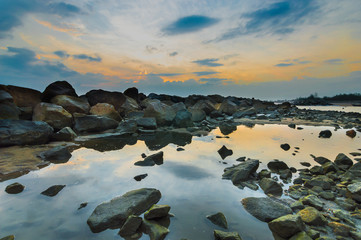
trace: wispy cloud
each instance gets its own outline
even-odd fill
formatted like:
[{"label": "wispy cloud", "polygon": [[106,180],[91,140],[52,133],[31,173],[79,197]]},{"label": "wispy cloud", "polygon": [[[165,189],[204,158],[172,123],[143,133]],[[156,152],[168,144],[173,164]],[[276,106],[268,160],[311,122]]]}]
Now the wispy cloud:
[{"label": "wispy cloud", "polygon": [[211,75],[219,73],[220,72],[210,71],[203,71],[199,72],[194,72],[192,73],[198,76],[202,76]]},{"label": "wispy cloud", "polygon": [[148,76],[152,76],[165,77],[170,77],[183,75],[183,73],[161,73],[157,74],[151,73],[152,74],[148,74]]},{"label": "wispy cloud", "polygon": [[305,58],[300,58],[296,59],[290,59],[284,60],[280,63],[273,66],[280,67],[288,67],[296,65],[303,65],[311,63],[313,61],[306,60],[302,60]]},{"label": "wispy cloud", "polygon": [[219,66],[223,66],[223,64],[219,63],[216,62],[220,60],[217,58],[207,58],[209,59],[206,59],[196,60],[192,62],[195,63],[201,66],[215,67]]},{"label": "wispy cloud", "polygon": [[178,52],[174,51],[176,52],[173,52],[169,53],[169,56],[172,57],[178,55]]},{"label": "wispy cloud", "polygon": [[277,67],[287,67],[292,66],[295,64],[293,63],[281,63],[274,65]]},{"label": "wispy cloud", "polygon": [[65,51],[55,51],[54,54],[61,58],[68,58],[70,55]]},{"label": "wispy cloud", "polygon": [[327,64],[339,65],[343,64],[343,59],[337,58],[333,59],[328,59],[323,62]]},{"label": "wispy cloud", "polygon": [[84,54],[76,54],[78,55],[73,55],[74,60],[75,59],[86,60],[90,62],[101,62],[102,60],[102,58],[98,56],[94,57]]},{"label": "wispy cloud", "polygon": [[161,30],[166,34],[169,35],[175,35],[188,33],[195,32],[199,31],[203,29],[211,26],[219,22],[219,20],[218,19],[205,16],[197,15],[193,15],[191,16],[183,17],[170,24]]}]

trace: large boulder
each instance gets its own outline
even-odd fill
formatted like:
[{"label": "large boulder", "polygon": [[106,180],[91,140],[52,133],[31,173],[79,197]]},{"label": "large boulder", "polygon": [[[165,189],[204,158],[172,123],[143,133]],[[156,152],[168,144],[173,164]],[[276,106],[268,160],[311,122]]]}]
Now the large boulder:
[{"label": "large boulder", "polygon": [[192,108],[188,108],[188,110],[192,115],[192,121],[195,122],[200,122],[206,119],[206,114],[203,110],[199,109],[198,109],[191,107]]},{"label": "large boulder", "polygon": [[130,215],[139,215],[143,213],[149,209],[152,205],[157,203],[160,199],[161,195],[160,191],[155,189],[149,188],[144,188],[135,190],[128,192],[121,196],[115,198],[108,202],[105,202],[97,206],[91,215],[88,219],[87,222],[91,230],[96,233],[106,230],[108,228],[117,228],[123,225]]},{"label": "large boulder", "polygon": [[21,113],[20,109],[13,103],[11,102],[2,102],[4,103],[0,103],[0,119],[9,119],[18,120]]},{"label": "large boulder", "polygon": [[97,104],[98,103],[107,103],[113,105],[118,113],[121,109],[122,104],[123,105],[126,100],[126,98],[123,93],[119,92],[113,92],[101,90],[97,90],[92,90],[86,93],[86,96],[90,105],[93,106]]},{"label": "large boulder", "polygon": [[70,113],[72,114],[76,112],[78,113],[82,113],[87,114],[89,113],[90,106],[87,100],[83,98],[73,97],[75,96],[61,95],[57,95],[51,99],[51,103],[61,106]]},{"label": "large boulder", "polygon": [[8,92],[4,90],[0,90],[0,103],[5,103],[3,102],[9,103],[13,103],[13,98]]},{"label": "large boulder", "polygon": [[155,204],[145,213],[144,214],[144,218],[148,220],[157,219],[164,217],[167,217],[170,210],[170,206],[168,205],[159,205]]},{"label": "large boulder", "polygon": [[232,180],[233,184],[237,185],[244,181],[246,181],[255,173],[259,166],[259,160],[249,160],[232,167],[226,168],[224,174],[222,175],[223,179],[228,179]]},{"label": "large boulder", "polygon": [[226,218],[222,212],[218,212],[218,213],[206,216],[206,218],[210,220],[212,223],[225,229],[228,229],[228,224]]},{"label": "large boulder", "polygon": [[110,118],[115,120],[119,122],[120,120],[121,122],[121,117],[117,111],[115,109],[113,105],[106,103],[97,103],[97,104],[91,107],[90,112],[93,115],[101,116]]},{"label": "large boulder", "polygon": [[344,154],[343,153],[339,153],[336,157],[335,161],[334,162],[338,167],[345,170],[350,168],[353,164],[353,161],[348,157]]},{"label": "large boulder", "polygon": [[305,182],[304,186],[310,188],[314,188],[312,187],[318,186],[322,188],[324,190],[330,190],[332,185],[334,185],[334,181],[325,175],[319,175],[321,176],[317,176],[310,179]]},{"label": "large boulder", "polygon": [[137,101],[138,101],[138,97],[139,93],[138,89],[134,87],[130,87],[132,88],[129,88],[124,91],[124,95],[128,96],[128,97],[132,98]]},{"label": "large boulder", "polygon": [[142,118],[136,119],[137,126],[147,129],[156,129],[157,127],[156,119],[151,117],[147,117],[149,118]]},{"label": "large boulder", "polygon": [[220,106],[219,111],[228,115],[233,115],[238,109],[238,108],[237,104],[231,101],[232,100],[225,99],[227,100],[224,100]]},{"label": "large boulder", "polygon": [[48,142],[53,132],[53,128],[48,125],[47,123],[43,122],[36,121],[18,120],[0,120],[0,147],[15,145],[28,145],[43,144]]},{"label": "large boulder", "polygon": [[75,122],[74,126],[74,130],[78,132],[101,132],[109,129],[113,129],[118,127],[118,122],[115,120],[107,117],[92,115],[79,115],[74,117]]},{"label": "large boulder", "polygon": [[72,115],[68,112],[62,107],[58,105],[47,103],[42,102],[37,105],[34,109],[33,116],[33,121],[42,121],[46,122],[55,129],[59,130],[65,127],[71,127],[73,122]]},{"label": "large boulder", "polygon": [[153,117],[157,120],[157,125],[161,126],[162,125],[170,125],[173,121],[176,115],[171,106],[169,106],[161,102],[157,101],[153,102],[150,102],[144,112],[144,117]]},{"label": "large boulder", "polygon": [[175,117],[174,120],[174,126],[177,127],[184,128],[191,127],[193,126],[192,115],[188,110],[184,109],[177,112]]},{"label": "large boulder", "polygon": [[287,239],[291,237],[297,233],[302,231],[306,228],[300,216],[298,215],[294,215],[290,214],[278,218],[268,223],[268,225],[271,231],[279,236]]},{"label": "large boulder", "polygon": [[212,112],[216,110],[215,106],[214,105],[211,101],[207,100],[200,100],[198,101],[194,104],[192,108],[194,108],[192,109],[202,110],[208,115]]},{"label": "large boulder", "polygon": [[4,90],[8,92],[12,97],[15,104],[19,107],[29,107],[33,108],[34,107],[39,103],[41,102],[41,92],[32,89],[14,86],[8,85],[9,86],[4,86]]},{"label": "large boulder", "polygon": [[269,222],[280,217],[288,214],[292,214],[292,209],[286,204],[276,199],[270,198],[263,198],[250,197],[242,199],[242,203],[245,209],[246,210],[252,215],[261,221],[265,222]]},{"label": "large boulder", "polygon": [[125,95],[126,99],[125,102],[123,104],[119,110],[119,111],[122,115],[126,115],[127,116],[133,112],[136,112],[140,110],[141,108],[136,100],[130,97],[126,96]]},{"label": "large boulder", "polygon": [[66,81],[56,81],[47,86],[43,93],[42,94],[42,101],[45,102],[50,102],[52,98],[58,95],[67,95],[76,97],[78,96],[76,93],[74,88]]}]

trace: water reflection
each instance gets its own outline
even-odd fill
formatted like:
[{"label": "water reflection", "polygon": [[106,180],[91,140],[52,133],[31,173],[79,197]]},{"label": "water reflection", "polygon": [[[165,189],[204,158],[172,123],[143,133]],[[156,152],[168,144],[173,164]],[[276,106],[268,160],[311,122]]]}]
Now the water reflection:
[{"label": "water reflection", "polygon": [[[0,190],[0,215],[1,237],[15,233],[17,239],[122,239],[117,234],[118,230],[107,230],[98,234],[93,234],[85,222],[97,205],[131,190],[146,187],[158,188],[163,194],[159,204],[169,204],[175,217],[170,220],[170,233],[166,239],[213,239],[213,230],[219,228],[208,221],[205,216],[220,211],[224,213],[229,224],[229,231],[238,231],[244,240],[260,239],[274,239],[266,223],[261,222],[247,213],[240,202],[241,198],[253,196],[259,197],[265,196],[262,190],[254,191],[248,188],[240,189],[234,186],[231,181],[222,180],[223,169],[237,163],[236,159],[243,156],[261,161],[259,171],[266,166],[269,161],[276,159],[286,162],[289,167],[304,168],[299,162],[307,162],[317,165],[309,155],[322,156],[333,160],[340,151],[351,157],[348,152],[359,152],[360,144],[360,136],[352,139],[345,135],[345,130],[334,131],[333,128],[303,126],[303,130],[292,129],[286,126],[272,125],[257,125],[252,128],[240,126],[234,131],[228,134],[229,138],[215,138],[223,133],[218,129],[205,137],[193,137],[189,135],[177,133],[141,136],[139,142],[131,136],[124,138],[117,136],[109,136],[80,143],[83,147],[74,151],[71,158],[67,163],[50,166],[18,178],[0,183],[1,189],[14,182],[19,182],[27,188],[21,193],[13,196]],[[141,154],[151,155],[160,149],[164,152],[164,164],[151,167],[138,167],[133,164],[142,159]],[[51,198],[39,194],[51,185],[67,185],[59,194]],[[234,153],[223,161],[217,152],[224,145]],[[329,128],[333,134],[330,139],[319,139],[318,132]],[[132,178],[141,174],[149,174],[146,178],[139,182]],[[292,148],[285,152],[279,146],[287,142]],[[88,202],[86,207],[78,210],[80,203]],[[178,146],[183,146],[184,151],[177,151]],[[143,235],[140,239],[148,239],[148,235]]]}]

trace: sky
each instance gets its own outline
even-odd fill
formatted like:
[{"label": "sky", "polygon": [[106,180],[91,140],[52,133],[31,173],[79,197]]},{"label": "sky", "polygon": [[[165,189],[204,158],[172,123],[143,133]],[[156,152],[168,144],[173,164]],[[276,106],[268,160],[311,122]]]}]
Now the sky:
[{"label": "sky", "polygon": [[53,81],[67,80],[81,95],[92,89],[102,89],[122,92],[131,86],[146,94],[153,92],[184,96],[195,94],[216,94],[265,99],[291,99],[316,93],[320,96],[330,96],[341,93],[361,93],[361,0],[229,0],[225,1],[207,0],[171,0],[121,0],[0,0],[0,84],[28,87],[42,91]]}]

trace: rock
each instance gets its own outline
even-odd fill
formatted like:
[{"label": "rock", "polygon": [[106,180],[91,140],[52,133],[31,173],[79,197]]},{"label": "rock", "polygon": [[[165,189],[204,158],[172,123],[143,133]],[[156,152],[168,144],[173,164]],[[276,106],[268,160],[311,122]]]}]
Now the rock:
[{"label": "rock", "polygon": [[155,164],[159,165],[163,164],[163,151],[160,151],[160,152],[153,154],[143,159],[145,160],[135,162],[134,165],[139,166],[154,166]]},{"label": "rock", "polygon": [[61,106],[67,111],[72,114],[76,112],[79,113],[89,114],[90,106],[87,100],[86,99],[73,96],[63,95],[57,95],[51,99],[51,103]]},{"label": "rock", "polygon": [[73,141],[77,136],[77,134],[69,127],[65,127],[60,130],[52,135],[51,138],[52,140],[57,141]]},{"label": "rock", "polygon": [[327,222],[323,215],[315,208],[313,207],[307,207],[301,210],[297,213],[301,218],[303,222],[309,225],[318,226],[322,226],[326,224],[327,224]]},{"label": "rock", "polygon": [[291,123],[291,124],[288,125],[288,127],[295,129],[296,127],[296,125]]},{"label": "rock", "polygon": [[355,240],[361,240],[361,233],[356,231],[350,231],[350,233],[351,237]]},{"label": "rock", "polygon": [[42,102],[37,105],[34,109],[33,114],[33,121],[43,121],[47,123],[52,127],[57,130],[59,130],[65,127],[71,127],[73,122],[72,115],[68,112],[62,107],[54,104],[46,103]]},{"label": "rock", "polygon": [[194,126],[192,119],[192,115],[188,110],[184,109],[177,112],[175,117],[174,120],[174,125],[175,127],[184,128],[190,127]]},{"label": "rock", "polygon": [[189,110],[188,111],[192,114],[192,119],[190,119],[194,122],[200,122],[206,119],[206,114],[203,110],[199,109],[196,109],[192,107],[187,109]]},{"label": "rock", "polygon": [[223,135],[228,135],[233,132],[237,130],[237,126],[231,124],[223,123],[219,126],[219,128],[220,130]]},{"label": "rock", "polygon": [[315,157],[314,160],[321,165],[326,164],[324,163],[332,162],[330,160],[324,157],[320,156],[321,157]]},{"label": "rock", "polygon": [[323,191],[324,192],[320,192],[319,195],[321,197],[324,199],[333,201],[335,198],[335,194],[333,192],[329,192]]},{"label": "rock", "polygon": [[323,203],[317,196],[313,195],[309,195],[305,197],[301,199],[301,200],[303,204],[311,206],[317,209],[318,210],[322,210],[323,208]]},{"label": "rock", "polygon": [[170,125],[173,121],[176,115],[176,114],[172,108],[172,107],[158,101],[159,102],[150,102],[147,107],[144,111],[144,117],[153,117],[157,120],[157,125],[163,126],[161,125]]},{"label": "rock", "polygon": [[305,208],[302,202],[300,201],[297,201],[293,202],[290,206],[292,210],[296,212]]},{"label": "rock", "polygon": [[5,103],[0,103],[0,119],[7,119],[18,120],[21,113],[20,109],[13,103],[11,102],[3,102]]},{"label": "rock", "polygon": [[313,177],[312,179],[306,181],[304,185],[305,187],[310,188],[314,187],[315,186],[319,186],[324,190],[329,190],[331,189],[331,185],[335,185],[334,184],[333,180],[328,177],[324,175],[320,175],[322,176]]},{"label": "rock", "polygon": [[137,122],[134,120],[128,120],[120,122],[116,130],[120,133],[123,134],[131,134],[136,133],[138,129],[137,126]]},{"label": "rock", "polygon": [[306,162],[300,162],[301,165],[306,167],[310,167],[312,165],[310,163]]},{"label": "rock", "polygon": [[174,112],[177,113],[179,111],[183,110],[187,110],[185,104],[183,102],[179,102],[177,103],[171,104],[171,106]]},{"label": "rock", "polygon": [[130,88],[129,88],[124,91],[124,95],[134,99],[134,100],[138,100],[138,96],[139,92],[137,88],[133,87],[132,87]]},{"label": "rock", "polygon": [[227,147],[223,145],[217,152],[218,152],[222,159],[224,159],[228,156],[230,156],[234,153],[233,152],[232,150],[227,148]]},{"label": "rock", "polygon": [[8,185],[5,190],[8,194],[16,194],[21,193],[24,189],[26,187],[21,184],[17,182],[14,183],[9,185]]},{"label": "rock", "polygon": [[156,119],[152,117],[142,117],[144,118],[140,118],[136,120],[137,124],[137,126],[142,127],[146,129],[156,129],[157,127]]},{"label": "rock", "polygon": [[168,205],[160,205],[154,204],[145,214],[144,212],[144,217],[145,219],[150,220],[164,217],[168,216],[168,214],[170,210],[170,206]]},{"label": "rock", "polygon": [[282,161],[276,159],[271,161],[267,164],[267,166],[272,172],[276,172],[277,173],[281,170],[289,169],[289,168],[286,163],[285,163]]},{"label": "rock", "polygon": [[338,218],[343,220],[344,221],[349,225],[353,227],[357,227],[356,226],[354,222],[352,219],[352,217],[350,213],[346,211],[338,209],[334,210],[333,211],[334,216]]},{"label": "rock", "polygon": [[275,219],[288,214],[292,214],[292,209],[287,205],[275,199],[271,198],[263,198],[250,197],[242,199],[242,203],[245,209],[246,210],[252,215],[261,221],[265,222],[269,222]]},{"label": "rock", "polygon": [[312,239],[305,231],[301,231],[303,232],[300,232],[290,238],[289,240],[312,240]]},{"label": "rock", "polygon": [[41,193],[41,194],[51,197],[55,196],[67,185],[54,185],[50,187],[49,188],[42,192]]},{"label": "rock", "polygon": [[66,163],[71,157],[72,156],[67,146],[57,146],[47,151],[43,152],[39,155],[44,161],[48,161],[54,163]]},{"label": "rock", "polygon": [[74,128],[75,131],[80,132],[101,132],[109,129],[113,129],[117,127],[118,127],[118,123],[116,120],[109,118],[100,116],[90,115],[81,115],[77,116],[74,116],[75,123]]},{"label": "rock", "polygon": [[93,106],[99,103],[107,103],[113,105],[115,109],[117,112],[121,111],[121,106],[125,103],[126,99],[126,98],[123,93],[119,92],[113,92],[101,90],[97,90],[92,90],[86,93],[86,96],[90,105]]},{"label": "rock", "polygon": [[0,103],[13,103],[14,101],[12,96],[8,92],[4,90],[0,90]]},{"label": "rock", "polygon": [[212,112],[216,110],[215,105],[214,107],[213,103],[208,100],[200,100],[194,104],[192,108],[195,109],[204,111],[208,116],[211,112]]},{"label": "rock", "polygon": [[119,114],[115,109],[113,105],[106,103],[98,103],[90,108],[90,113],[93,115],[101,116],[103,117],[107,117],[113,119],[118,122],[122,120],[121,116]]},{"label": "rock", "polygon": [[322,167],[324,172],[323,173],[325,174],[331,172],[335,172],[335,173],[340,169],[332,162],[328,162],[322,165]]},{"label": "rock", "polygon": [[259,183],[260,187],[261,187],[265,194],[270,194],[276,196],[281,196],[283,192],[282,186],[276,181],[270,178],[263,178]]},{"label": "rock", "polygon": [[328,225],[329,226],[333,229],[333,233],[334,231],[335,235],[337,235],[345,237],[347,237],[349,236],[351,231],[355,231],[356,229],[352,227],[342,223],[336,222],[329,222]]},{"label": "rock", "polygon": [[313,175],[319,175],[323,174],[324,170],[322,167],[323,166],[313,166],[313,167],[309,169],[310,173]]},{"label": "rock", "polygon": [[291,169],[283,169],[285,170],[281,170],[279,171],[280,177],[281,179],[286,180],[292,178],[292,173]]},{"label": "rock", "polygon": [[118,233],[119,235],[123,237],[130,236],[137,232],[138,229],[142,223],[142,218],[138,216],[134,215],[130,215],[125,222]]},{"label": "rock", "polygon": [[280,146],[283,150],[288,151],[290,149],[290,145],[286,143],[285,144],[281,144]]},{"label": "rock", "polygon": [[5,237],[4,237],[0,239],[1,240],[15,240],[15,236],[14,235],[10,235]]},{"label": "rock", "polygon": [[319,138],[330,138],[332,136],[332,132],[329,130],[324,130],[319,133]]},{"label": "rock", "polygon": [[41,102],[41,92],[32,89],[8,85],[8,86],[5,87],[5,90],[12,96],[13,100],[14,103],[19,107],[29,107],[34,108],[37,104]]},{"label": "rock", "polygon": [[47,86],[43,93],[42,94],[42,101],[45,102],[50,102],[50,100],[54,97],[58,95],[67,95],[71,96],[78,97],[73,87],[66,81],[56,81]]},{"label": "rock", "polygon": [[260,179],[267,178],[271,178],[271,172],[266,169],[262,169],[258,174],[258,178]]},{"label": "rock", "polygon": [[226,232],[218,230],[214,230],[214,234],[215,240],[242,240],[242,239],[238,233],[239,232]]},{"label": "rock", "polygon": [[141,189],[135,190],[128,192],[121,196],[115,198],[108,202],[105,202],[97,206],[87,221],[90,228],[94,233],[97,233],[105,230],[108,228],[115,228],[120,227],[123,225],[130,215],[139,215],[143,213],[160,200],[161,196],[160,191],[155,189],[149,188],[143,188]]},{"label": "rock", "polygon": [[80,204],[77,210],[79,210],[86,207],[88,204],[87,202],[84,202]]},{"label": "rock", "polygon": [[140,181],[147,177],[149,175],[147,174],[140,174],[142,175],[138,175],[133,178],[137,181]]},{"label": "rock", "polygon": [[131,115],[134,112],[136,112],[140,110],[141,109],[136,100],[130,97],[126,96],[125,95],[126,100],[125,101],[122,105],[120,109],[118,110],[120,114],[127,116]]},{"label": "rock", "polygon": [[222,103],[219,109],[219,111],[228,115],[233,115],[238,109],[238,108],[237,104],[227,99],[225,99]]},{"label": "rock", "polygon": [[223,179],[228,179],[232,180],[233,184],[237,185],[244,181],[247,181],[250,177],[250,176],[254,174],[258,168],[259,164],[259,160],[248,160],[237,165],[229,168],[226,168],[224,174],[222,175]]},{"label": "rock", "polygon": [[243,110],[235,112],[232,116],[235,118],[240,118],[252,116],[256,114],[258,112],[254,109],[256,108],[251,107],[253,108],[246,109],[248,110]]},{"label": "rock", "polygon": [[222,212],[218,212],[218,213],[206,216],[206,218],[210,220],[212,223],[225,229],[228,229],[228,226],[226,218]]},{"label": "rock", "polygon": [[344,170],[348,169],[353,165],[353,161],[348,157],[344,154],[343,153],[339,153],[336,158],[334,162],[338,167]]},{"label": "rock", "polygon": [[150,236],[150,240],[163,240],[169,232],[169,230],[165,227],[159,224],[155,221],[146,220],[146,218],[143,222],[141,227],[146,230],[143,231]]},{"label": "rock", "polygon": [[352,138],[354,138],[356,135],[356,131],[352,129],[347,131],[346,130],[346,135]]},{"label": "rock", "polygon": [[361,202],[361,182],[356,182],[358,183],[354,183],[347,186],[347,189],[351,194],[352,199],[357,200],[355,201]]},{"label": "rock", "polygon": [[268,225],[271,231],[281,237],[285,238],[289,238],[299,232],[303,231],[305,228],[304,223],[303,223],[301,218],[299,215],[295,215],[289,214],[275,219],[268,223]]},{"label": "rock", "polygon": [[357,162],[359,163],[354,164],[347,172],[351,173],[354,177],[361,178],[361,162]]},{"label": "rock", "polygon": [[43,122],[36,121],[18,120],[0,120],[0,147],[15,145],[26,145],[43,144],[48,142],[53,132],[53,130],[47,123]]}]

